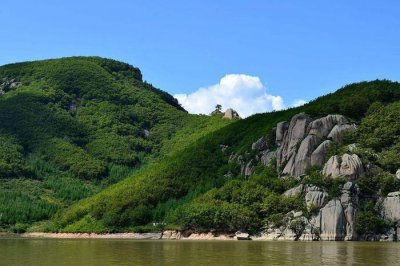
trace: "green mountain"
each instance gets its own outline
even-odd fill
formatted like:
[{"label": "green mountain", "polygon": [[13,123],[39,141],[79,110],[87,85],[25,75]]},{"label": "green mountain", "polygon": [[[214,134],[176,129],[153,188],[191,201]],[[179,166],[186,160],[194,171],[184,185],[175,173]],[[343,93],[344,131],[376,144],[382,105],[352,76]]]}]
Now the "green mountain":
[{"label": "green mountain", "polygon": [[17,223],[30,224],[36,221],[50,218],[59,210],[82,198],[89,196],[126,177],[147,163],[150,158],[161,156],[163,144],[179,129],[183,131],[185,126],[195,122],[195,127],[207,127],[209,118],[189,116],[172,96],[143,81],[140,70],[127,64],[112,60],[94,57],[73,57],[60,59],[12,64],[0,67],[0,169],[1,183],[0,224],[6,227]]},{"label": "green mountain", "polygon": [[[385,234],[396,226],[395,215],[388,215],[390,207],[397,208],[393,192],[400,190],[400,182],[396,177],[396,172],[400,167],[399,113],[400,83],[383,80],[351,84],[302,106],[282,111],[255,115],[242,120],[225,120],[218,115],[208,116],[188,115],[173,97],[142,81],[140,70],[121,62],[93,57],[75,57],[15,64],[0,67],[0,222],[4,229],[18,231],[95,232],[157,231],[165,229],[181,230],[234,232],[239,230],[254,233],[285,228],[294,234],[296,238],[321,235],[321,239],[340,239],[355,234],[362,236]],[[344,208],[331,214],[338,219],[325,221],[325,213]],[[319,147],[324,155],[315,157],[319,163],[310,163]],[[282,125],[285,125],[281,141],[278,136]],[[312,219],[321,221],[317,226]]]}]

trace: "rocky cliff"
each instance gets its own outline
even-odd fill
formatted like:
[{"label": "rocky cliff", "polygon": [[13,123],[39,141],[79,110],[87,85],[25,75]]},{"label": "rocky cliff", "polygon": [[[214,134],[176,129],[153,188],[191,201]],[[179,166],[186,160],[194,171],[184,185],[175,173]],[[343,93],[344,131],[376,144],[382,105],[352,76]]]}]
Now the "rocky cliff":
[{"label": "rocky cliff", "polygon": [[276,145],[278,146],[277,159],[278,167],[283,169],[280,174],[284,176],[289,175],[298,177],[304,174],[306,169],[312,166],[321,166],[325,159],[326,152],[330,142],[335,142],[340,143],[345,132],[356,128],[355,124],[350,124],[347,118],[341,115],[329,115],[320,119],[312,120],[311,117],[304,113],[301,113],[294,116],[289,123],[287,127],[282,127],[286,122],[282,122],[277,125],[277,134]]},{"label": "rocky cliff", "polygon": [[[260,239],[286,240],[356,240],[360,239],[381,240],[397,240],[397,225],[400,220],[400,192],[389,193],[387,197],[381,199],[382,210],[381,215],[383,219],[390,221],[394,224],[394,228],[378,235],[358,236],[355,227],[356,216],[360,210],[360,202],[368,200],[360,196],[360,190],[357,184],[357,179],[367,171],[360,157],[352,151],[356,150],[357,144],[348,145],[345,152],[327,157],[331,145],[343,145],[343,141],[347,133],[357,130],[357,125],[350,122],[344,115],[329,115],[317,119],[313,119],[305,113],[298,113],[289,122],[283,121],[278,123],[274,129],[275,142],[272,146],[267,144],[267,136],[262,136],[252,144],[252,150],[258,153],[255,157],[246,162],[244,156],[236,154],[231,155],[231,161],[235,161],[241,165],[243,175],[250,179],[257,161],[268,167],[272,163],[276,163],[276,168],[281,178],[295,177],[298,181],[298,185],[284,192],[282,196],[288,198],[302,198],[307,209],[306,213],[294,210],[284,215],[283,219],[279,224],[269,223],[267,229],[261,233]],[[319,169],[321,175],[327,183],[336,180],[344,180],[342,184],[338,183],[335,195],[331,195],[324,188],[311,184],[303,184],[308,177],[305,172],[312,167]]]}]

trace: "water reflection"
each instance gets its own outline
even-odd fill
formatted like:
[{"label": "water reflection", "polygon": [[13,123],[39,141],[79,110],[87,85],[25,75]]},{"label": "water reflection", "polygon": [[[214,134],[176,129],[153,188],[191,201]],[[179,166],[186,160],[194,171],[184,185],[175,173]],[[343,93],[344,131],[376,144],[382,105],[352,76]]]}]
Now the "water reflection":
[{"label": "water reflection", "polygon": [[120,240],[84,240],[36,239],[0,239],[0,265],[93,265],[232,265],[378,265],[398,265],[400,260],[400,243],[336,242],[287,242],[221,241],[142,241]]}]

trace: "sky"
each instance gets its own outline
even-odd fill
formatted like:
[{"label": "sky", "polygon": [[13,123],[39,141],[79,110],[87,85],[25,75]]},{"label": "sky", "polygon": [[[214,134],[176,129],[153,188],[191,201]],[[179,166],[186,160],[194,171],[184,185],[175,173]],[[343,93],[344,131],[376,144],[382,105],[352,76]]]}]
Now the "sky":
[{"label": "sky", "polygon": [[111,1],[93,0],[44,1],[0,0],[0,65],[14,62],[80,55],[99,56],[120,60],[140,68],[145,80],[175,96],[188,111],[194,113],[210,113],[218,102],[224,108],[233,107],[244,117],[257,113],[280,109],[303,104],[319,96],[332,92],[346,84],[366,80],[383,79],[400,80],[400,0],[331,0],[275,0],[242,0],[163,1],[115,0]]}]

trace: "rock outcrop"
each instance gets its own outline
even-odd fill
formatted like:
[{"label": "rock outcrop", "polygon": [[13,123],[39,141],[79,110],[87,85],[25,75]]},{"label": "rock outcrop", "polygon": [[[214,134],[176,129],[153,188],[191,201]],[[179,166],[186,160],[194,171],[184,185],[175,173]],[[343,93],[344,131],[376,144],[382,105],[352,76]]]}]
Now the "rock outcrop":
[{"label": "rock outcrop", "polygon": [[265,240],[289,240],[293,241],[300,240],[319,240],[318,231],[316,227],[305,217],[301,211],[296,212],[292,211],[287,214],[283,220],[281,226],[277,227],[271,225],[256,239]]},{"label": "rock outcrop", "polygon": [[325,138],[331,133],[333,128],[338,125],[343,125],[347,123],[348,123],[348,121],[344,116],[340,115],[328,115],[328,116],[318,119],[317,119],[310,123],[308,130],[308,134],[317,136],[319,139]]},{"label": "rock outcrop", "polygon": [[289,189],[282,194],[285,197],[289,197],[287,198],[294,197],[300,196],[303,191],[303,186],[304,188],[303,184],[300,184],[299,186]]},{"label": "rock outcrop", "polygon": [[281,121],[283,122],[279,122],[276,127],[276,138],[275,142],[277,146],[281,146],[282,143],[284,138],[285,132],[286,132],[288,127],[288,123],[285,121]]},{"label": "rock outcrop", "polygon": [[396,172],[396,178],[399,179],[400,179],[400,170],[399,168]]},{"label": "rock outcrop", "polygon": [[[328,149],[331,143],[335,141],[341,141],[343,137],[342,133],[346,130],[355,128],[355,125],[348,124],[347,118],[341,115],[330,115],[314,120],[308,115],[304,113],[300,113],[292,117],[289,123],[285,121],[279,122],[275,128],[274,128],[276,151],[267,146],[267,136],[262,136],[252,144],[252,150],[258,151],[255,160],[262,163],[268,167],[273,158],[276,158],[277,167],[280,176],[290,176],[299,177],[305,174],[305,170],[312,166],[323,166]],[[362,167],[357,166],[358,161],[349,156],[343,166],[342,172],[352,178],[361,172]],[[337,159],[332,167],[338,168],[337,172],[329,171],[329,174],[335,177],[340,175],[340,168],[339,157],[331,159]],[[246,165],[249,163],[241,163],[243,175],[246,171]],[[357,173],[349,173],[356,168]]]},{"label": "rock outcrop", "polygon": [[265,137],[261,137],[261,138],[257,140],[257,141],[252,144],[252,150],[261,151],[265,150],[266,148],[267,150],[267,142]]},{"label": "rock outcrop", "polygon": [[314,186],[310,186],[306,188],[306,190],[307,192],[305,196],[305,202],[308,209],[310,209],[313,207],[317,207],[319,208],[323,206],[325,202],[325,200],[328,195],[328,194],[318,187]]},{"label": "rock outcrop", "polygon": [[266,167],[268,167],[273,159],[276,158],[276,152],[274,151],[268,151],[268,150],[260,153],[260,160],[262,164]]},{"label": "rock outcrop", "polygon": [[[315,146],[317,145],[319,140],[317,136],[313,135],[308,135],[301,143],[299,148],[296,154],[292,168],[287,174],[291,174],[292,175],[297,177],[303,175],[305,170],[311,166],[311,156]],[[283,174],[286,174],[284,171]]]},{"label": "rock outcrop", "polygon": [[335,125],[334,127],[327,137],[332,140],[338,143],[342,143],[343,139],[344,133],[348,131],[352,131],[356,129],[357,128],[356,125],[352,124],[343,124],[341,125]]},{"label": "rock outcrop", "polygon": [[[342,188],[342,193],[348,197],[335,198],[324,204],[328,194],[321,189],[315,186],[305,186],[301,185],[286,191],[282,196],[289,197],[293,197],[298,195],[304,191],[306,192],[305,200],[308,208],[314,206],[320,208],[318,214],[314,214],[309,220],[304,216],[302,211],[292,211],[286,214],[281,222],[279,228],[271,224],[263,233],[260,239],[279,240],[358,240],[354,226],[358,208],[358,187],[351,182],[347,182]],[[388,240],[391,237],[387,236]]]},{"label": "rock outcrop", "polygon": [[356,214],[358,211],[358,198],[359,190],[358,186],[349,181],[343,185],[342,189],[342,193],[340,197],[340,203],[344,209],[344,213],[346,220],[346,235],[345,240],[354,240],[357,238],[356,233],[354,226]]},{"label": "rock outcrop", "polygon": [[254,160],[250,160],[246,165],[246,167],[244,169],[244,176],[247,178],[252,175],[254,167]]},{"label": "rock outcrop", "polygon": [[397,192],[392,192],[388,194],[388,196],[384,199],[383,204],[383,210],[382,210],[384,218],[385,218],[393,222],[399,222],[400,220],[400,191],[395,191]]},{"label": "rock outcrop", "polygon": [[329,145],[333,142],[329,140],[325,140],[312,152],[311,157],[311,166],[323,166],[323,165],[327,152]]},{"label": "rock outcrop", "polygon": [[223,116],[223,118],[232,119],[236,118],[240,118],[239,114],[234,110],[232,108],[228,108],[225,112]]},{"label": "rock outcrop", "polygon": [[359,157],[355,154],[350,155],[345,153],[340,159],[337,155],[333,156],[328,160],[323,169],[323,175],[327,177],[336,178],[341,176],[345,176],[350,180],[354,180],[365,172],[361,161]]},{"label": "rock outcrop", "polygon": [[22,84],[15,79],[11,79],[3,78],[0,82],[0,95],[2,95],[6,93],[11,90],[15,89],[21,85]]},{"label": "rock outcrop", "polygon": [[[294,210],[284,215],[283,219],[274,224],[269,224],[266,230],[257,239],[292,240],[359,240],[355,228],[355,223],[361,200],[359,200],[360,188],[352,182],[369,169],[367,165],[364,169],[362,161],[355,153],[358,149],[357,144],[348,145],[345,154],[332,156],[326,163],[326,158],[330,145],[334,143],[341,144],[347,130],[356,130],[356,125],[349,123],[348,119],[341,115],[329,115],[313,121],[306,113],[301,113],[292,117],[290,122],[279,122],[274,130],[275,140],[275,147],[268,147],[266,140],[271,136],[262,136],[252,144],[252,149],[257,154],[251,158],[250,153],[231,156],[230,160],[236,160],[242,167],[242,173],[247,178],[252,174],[255,164],[259,162],[268,167],[276,157],[278,173],[282,176],[293,176],[300,180],[306,169],[313,166],[323,167],[322,174],[331,178],[346,177],[348,181],[344,185],[339,187],[341,194],[328,201],[328,194],[325,190],[317,186],[300,184],[284,192],[282,196],[287,198],[303,196],[305,204],[311,217],[298,210]],[[398,229],[392,229],[384,234],[368,235],[368,239],[373,240],[389,241],[397,239],[396,233],[400,233],[400,192],[392,192],[382,201],[383,205],[382,216],[398,224]],[[395,175],[400,179],[400,168]]]},{"label": "rock outcrop", "polygon": [[359,176],[364,173],[364,169],[361,161],[359,157],[355,154],[350,155],[345,153],[342,157],[342,161],[340,167],[340,174],[348,177],[350,181],[351,180],[354,180]]},{"label": "rock outcrop", "polygon": [[344,213],[346,221],[346,233],[345,240],[355,240],[356,236],[355,235],[355,230],[354,226],[356,213],[357,209],[354,207],[353,203],[350,202],[347,206],[347,207],[344,211]]},{"label": "rock outcrop", "polygon": [[324,176],[331,176],[329,177],[335,178],[340,176],[340,159],[338,155],[334,155],[328,160],[324,166],[323,170],[322,172]]},{"label": "rock outcrop", "polygon": [[277,159],[278,159],[278,164],[284,163],[289,161],[294,158],[296,151],[296,145],[301,142],[304,138],[307,132],[306,132],[308,125],[311,121],[311,117],[304,113],[301,113],[294,116],[291,120],[287,130],[285,131],[283,140],[282,145],[279,151]]},{"label": "rock outcrop", "polygon": [[180,231],[171,230],[167,230],[163,232],[161,239],[176,240],[182,239],[181,238],[182,236]]},{"label": "rock outcrop", "polygon": [[235,233],[235,236],[237,240],[251,240],[251,238],[249,234],[248,233],[244,233],[239,231]]},{"label": "rock outcrop", "polygon": [[329,115],[313,121],[306,113],[301,113],[293,116],[288,126],[286,122],[278,122],[276,129],[276,144],[279,148],[277,154],[277,162],[278,168],[282,170],[280,174],[284,176],[289,175],[298,177],[304,174],[305,170],[311,166],[322,166],[329,146],[333,141],[340,143],[343,138],[343,134],[346,130],[355,129],[355,125],[348,124],[348,119],[341,115]]},{"label": "rock outcrop", "polygon": [[344,215],[343,208],[338,199],[333,199],[326,204],[320,211],[319,216],[316,220],[317,221],[317,225],[320,229],[320,236],[321,240],[344,240],[346,233],[346,220]]}]

